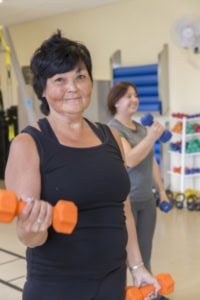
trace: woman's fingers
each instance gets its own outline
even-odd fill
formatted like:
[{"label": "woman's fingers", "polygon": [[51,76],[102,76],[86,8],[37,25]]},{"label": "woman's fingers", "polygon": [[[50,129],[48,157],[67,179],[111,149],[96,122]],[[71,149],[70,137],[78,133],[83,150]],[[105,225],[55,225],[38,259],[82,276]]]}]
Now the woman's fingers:
[{"label": "woman's fingers", "polygon": [[22,212],[19,217],[19,222],[23,223],[26,227],[27,231],[31,231],[35,232],[42,231],[46,230],[51,224],[52,218],[52,206],[47,202],[42,200],[32,199],[34,200],[29,201],[23,209]]}]

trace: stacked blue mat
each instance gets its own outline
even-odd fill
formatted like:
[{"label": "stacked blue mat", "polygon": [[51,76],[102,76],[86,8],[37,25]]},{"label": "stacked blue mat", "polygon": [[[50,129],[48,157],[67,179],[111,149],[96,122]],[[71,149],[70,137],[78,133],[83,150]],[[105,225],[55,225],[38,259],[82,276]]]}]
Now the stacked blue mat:
[{"label": "stacked blue mat", "polygon": [[114,84],[120,81],[128,81],[136,85],[138,92],[139,100],[140,102],[138,111],[143,112],[158,112],[162,115],[162,103],[159,98],[158,85],[158,64],[148,64],[150,65],[134,66],[122,67],[118,67],[113,69],[113,84]]}]

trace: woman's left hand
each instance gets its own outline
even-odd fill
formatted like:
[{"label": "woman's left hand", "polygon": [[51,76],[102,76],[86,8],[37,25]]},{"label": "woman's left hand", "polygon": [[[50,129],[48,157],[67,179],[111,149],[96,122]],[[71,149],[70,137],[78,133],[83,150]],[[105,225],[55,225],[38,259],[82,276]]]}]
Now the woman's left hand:
[{"label": "woman's left hand", "polygon": [[148,285],[154,285],[155,288],[154,292],[150,293],[144,300],[149,300],[153,299],[157,296],[160,289],[160,286],[157,280],[145,267],[142,267],[136,270],[132,271],[131,272],[134,284],[134,286],[138,287],[142,287]]},{"label": "woman's left hand", "polygon": [[160,203],[164,202],[162,201],[170,202],[170,201],[165,190],[163,191],[162,191],[159,193]]}]

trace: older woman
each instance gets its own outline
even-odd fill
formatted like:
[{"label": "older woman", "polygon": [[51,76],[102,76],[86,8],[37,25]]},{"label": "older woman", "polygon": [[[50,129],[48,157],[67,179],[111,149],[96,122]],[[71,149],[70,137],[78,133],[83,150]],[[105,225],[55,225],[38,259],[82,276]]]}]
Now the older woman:
[{"label": "older woman", "polygon": [[[134,221],[131,211],[130,202],[128,195],[130,187],[129,179],[123,161],[123,153],[120,138],[115,130],[110,130],[108,126],[91,122],[83,117],[83,113],[90,103],[92,88],[92,64],[89,51],[83,44],[67,39],[58,31],[45,41],[35,52],[31,61],[31,67],[33,74],[33,85],[38,98],[41,102],[41,110],[45,116],[36,123],[24,129],[12,142],[5,175],[6,188],[13,191],[20,196],[34,198],[26,206],[17,219],[17,233],[20,241],[27,246],[27,279],[23,293],[23,300],[93,300],[103,300],[107,299],[124,300],[126,280],[126,263],[131,269],[133,279],[138,286],[150,283],[155,284],[155,294],[160,287],[157,282],[144,267],[138,245]],[[52,219],[52,208],[60,198],[72,201],[78,206],[78,222],[74,231],[70,234],[57,233],[51,225]],[[154,296],[150,295],[148,300]]]}]

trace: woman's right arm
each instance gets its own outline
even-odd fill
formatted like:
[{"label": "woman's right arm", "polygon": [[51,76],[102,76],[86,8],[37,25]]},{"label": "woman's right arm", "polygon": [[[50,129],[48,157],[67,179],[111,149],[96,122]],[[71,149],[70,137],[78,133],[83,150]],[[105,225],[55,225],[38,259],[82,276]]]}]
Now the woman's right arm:
[{"label": "woman's right arm", "polygon": [[46,241],[48,234],[48,227],[50,226],[52,218],[52,207],[48,202],[40,200],[41,183],[40,168],[40,164],[38,152],[35,143],[30,135],[23,133],[14,138],[11,144],[8,158],[5,173],[5,185],[7,190],[14,192],[17,196],[23,200],[30,199],[34,199],[28,203],[17,218],[16,229],[19,240],[28,247],[35,247],[41,245]]},{"label": "woman's right arm", "polygon": [[152,149],[153,146],[155,142],[162,134],[164,130],[163,126],[158,122],[156,120],[151,126],[147,128],[147,134],[136,146],[132,147],[131,146],[127,140],[123,137],[121,137],[121,141],[124,149],[126,165],[129,167],[134,167],[136,166],[144,160]]}]

